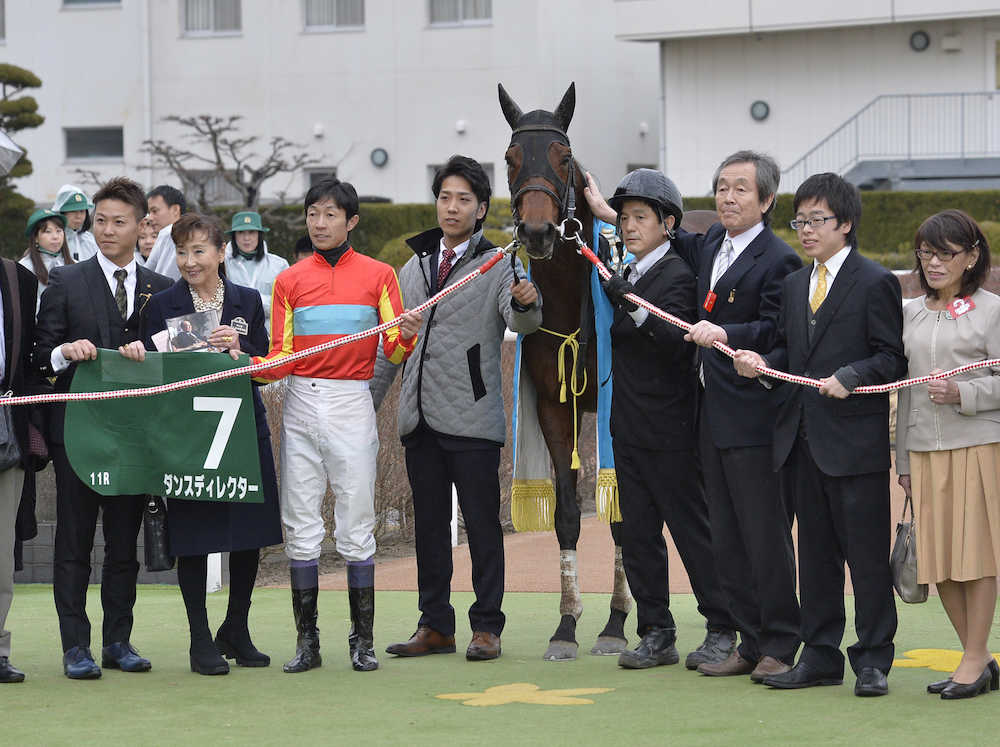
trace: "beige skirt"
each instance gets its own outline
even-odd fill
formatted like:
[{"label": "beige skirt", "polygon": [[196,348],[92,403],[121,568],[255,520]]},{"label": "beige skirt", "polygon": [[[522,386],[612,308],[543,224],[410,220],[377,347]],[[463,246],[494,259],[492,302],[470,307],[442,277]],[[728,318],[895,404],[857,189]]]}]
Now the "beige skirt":
[{"label": "beige skirt", "polygon": [[919,583],[935,583],[946,580],[967,581],[996,576],[1000,560],[1000,442],[945,451],[925,452],[910,452],[911,480],[914,503],[917,543],[917,571]]}]

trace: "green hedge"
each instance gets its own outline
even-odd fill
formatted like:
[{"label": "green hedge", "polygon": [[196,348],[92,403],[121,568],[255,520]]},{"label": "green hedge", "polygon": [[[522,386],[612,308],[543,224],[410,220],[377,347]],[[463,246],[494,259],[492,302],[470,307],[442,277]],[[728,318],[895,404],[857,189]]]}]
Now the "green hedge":
[{"label": "green hedge", "polygon": [[21,195],[12,189],[8,187],[0,190],[0,254],[5,257],[19,259],[25,252],[28,243],[24,233],[27,221],[34,209],[34,203],[29,199]]},{"label": "green hedge", "polygon": [[[862,217],[858,233],[858,243],[863,252],[872,256],[895,255],[908,255],[905,266],[910,266],[913,238],[921,222],[927,217],[948,208],[962,209],[980,222],[1000,222],[1000,190],[979,190],[973,191],[897,192],[862,192]],[[772,226],[778,229],[787,229],[794,238],[794,234],[788,226],[793,217],[792,207],[793,195],[780,193],[772,217]],[[714,197],[700,197],[684,198],[685,210],[715,209]],[[1000,253],[1000,243],[988,236],[993,251]]]}]

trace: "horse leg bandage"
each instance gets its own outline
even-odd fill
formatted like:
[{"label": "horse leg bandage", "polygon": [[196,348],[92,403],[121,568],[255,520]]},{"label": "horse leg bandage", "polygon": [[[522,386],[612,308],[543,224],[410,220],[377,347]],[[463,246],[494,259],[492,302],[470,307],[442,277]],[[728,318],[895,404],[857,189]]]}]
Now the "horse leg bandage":
[{"label": "horse leg bandage", "polygon": [[578,620],[583,610],[578,578],[577,565],[577,552],[573,550],[560,550],[560,570],[561,592],[560,615],[571,615],[574,619]]},{"label": "horse leg bandage", "polygon": [[631,610],[633,606],[633,598],[630,591],[623,563],[622,547],[618,544],[615,548],[614,577],[614,583],[611,601],[611,608],[622,611],[627,615]]}]

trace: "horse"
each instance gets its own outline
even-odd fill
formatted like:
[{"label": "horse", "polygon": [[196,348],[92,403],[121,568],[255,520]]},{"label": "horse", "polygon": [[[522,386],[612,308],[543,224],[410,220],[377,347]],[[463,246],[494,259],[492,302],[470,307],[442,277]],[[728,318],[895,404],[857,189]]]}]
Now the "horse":
[{"label": "horse", "polygon": [[[554,112],[539,110],[523,113],[501,84],[498,88],[501,109],[513,133],[505,155],[516,239],[522,244],[531,262],[531,276],[543,298],[543,329],[522,339],[522,366],[537,391],[537,414],[555,475],[555,530],[560,550],[562,582],[559,623],[543,658],[552,661],[577,658],[576,624],[583,610],[574,556],[580,533],[581,512],[577,497],[577,469],[573,467],[571,457],[583,412],[596,412],[598,383],[596,344],[585,344],[594,337],[594,319],[590,304],[590,263],[577,252],[576,236],[585,237],[593,219],[583,192],[586,183],[582,169],[573,156],[567,133],[575,108],[575,86],[572,82]],[[623,627],[632,603],[620,555],[621,522],[612,522],[611,533],[617,547],[610,617],[591,653],[612,655],[623,651],[628,646]],[[560,384],[554,374],[560,356],[564,356],[563,366],[574,380],[567,385],[576,395],[576,402],[560,402]],[[562,346],[565,337],[576,335],[580,342],[580,356],[574,368],[569,346]]]},{"label": "horse", "polygon": [[[543,658],[552,661],[575,659],[578,648],[575,631],[582,610],[575,554],[579,538],[581,513],[577,495],[577,472],[571,458],[583,413],[596,411],[598,382],[596,345],[586,343],[594,338],[594,317],[590,294],[591,264],[577,252],[579,243],[590,236],[593,217],[584,195],[585,174],[573,155],[567,131],[575,110],[575,83],[571,83],[554,111],[536,110],[524,114],[502,85],[498,84],[500,107],[513,132],[505,156],[516,237],[529,256],[532,280],[542,293],[543,311],[542,329],[522,339],[522,366],[536,389],[538,418],[555,474],[555,530],[560,550],[561,580],[560,620]],[[615,546],[614,582],[609,619],[590,652],[595,655],[618,655],[628,646],[623,627],[632,604],[621,553],[622,522],[611,521],[610,530]],[[684,215],[684,229],[700,233],[718,219],[714,211],[694,211]],[[553,372],[559,365],[561,355],[563,368],[574,379],[565,385],[577,399],[559,397],[562,386]],[[581,351],[574,367],[570,349],[562,345],[564,339],[576,334]]]}]

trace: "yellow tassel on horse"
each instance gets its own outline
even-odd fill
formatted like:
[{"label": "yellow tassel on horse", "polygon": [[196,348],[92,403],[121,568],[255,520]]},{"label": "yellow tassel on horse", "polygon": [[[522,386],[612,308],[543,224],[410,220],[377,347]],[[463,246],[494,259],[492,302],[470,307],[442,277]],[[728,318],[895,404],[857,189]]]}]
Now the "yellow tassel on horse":
[{"label": "yellow tassel on horse", "polygon": [[532,531],[546,531],[554,529],[554,515],[556,499],[554,485],[550,479],[541,479],[537,480],[514,480],[512,485],[511,500],[511,518],[517,532]]}]

